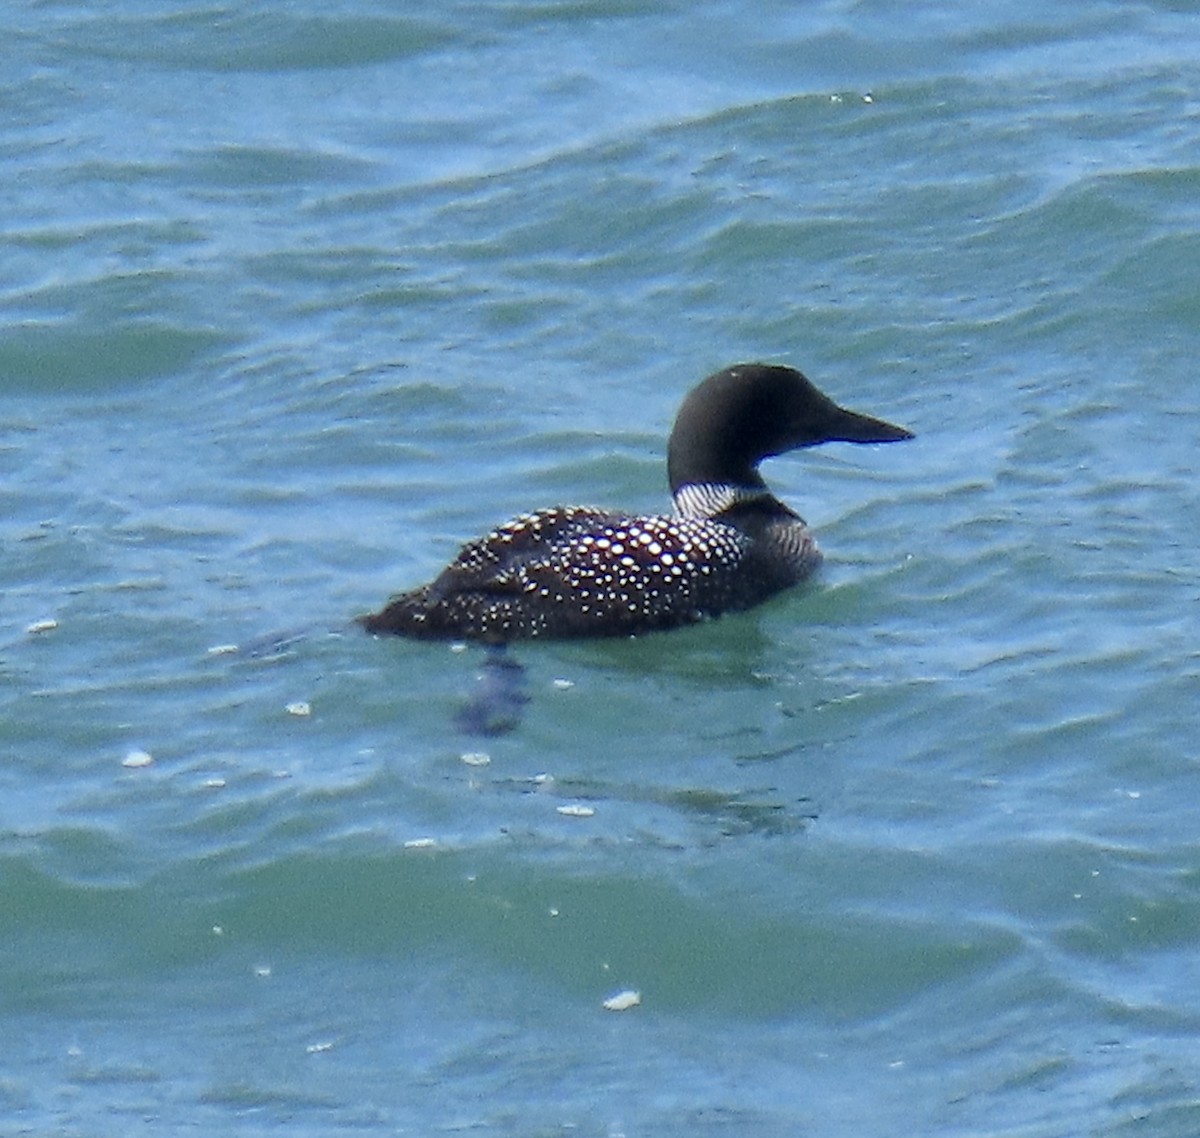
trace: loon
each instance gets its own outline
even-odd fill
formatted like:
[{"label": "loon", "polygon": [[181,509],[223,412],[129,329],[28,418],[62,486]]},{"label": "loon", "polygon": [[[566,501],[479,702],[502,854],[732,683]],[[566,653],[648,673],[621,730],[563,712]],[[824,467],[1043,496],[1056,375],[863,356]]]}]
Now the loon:
[{"label": "loon", "polygon": [[731,366],[703,380],[683,401],[668,442],[668,475],[675,511],[669,516],[635,516],[582,506],[554,507],[522,515],[465,546],[433,582],[394,597],[381,611],[357,618],[367,632],[430,639],[472,640],[497,645],[525,638],[625,636],[672,628],[755,606],[809,576],[822,557],[806,521],[772,494],[757,469],[765,458],[830,441],[873,443],[911,439],[910,430],[839,407],[793,367],[753,363]]}]

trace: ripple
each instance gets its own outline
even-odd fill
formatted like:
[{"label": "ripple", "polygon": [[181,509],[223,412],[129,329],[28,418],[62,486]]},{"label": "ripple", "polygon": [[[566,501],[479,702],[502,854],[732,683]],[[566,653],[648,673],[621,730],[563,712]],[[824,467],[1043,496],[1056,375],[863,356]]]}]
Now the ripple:
[{"label": "ripple", "polygon": [[333,18],[286,12],[231,12],[227,10],[197,7],[168,15],[60,19],[48,31],[59,51],[93,58],[97,55],[149,64],[166,69],[189,68],[241,72],[355,68],[369,64],[397,62],[444,47],[456,38],[446,25],[407,18],[348,15]]}]

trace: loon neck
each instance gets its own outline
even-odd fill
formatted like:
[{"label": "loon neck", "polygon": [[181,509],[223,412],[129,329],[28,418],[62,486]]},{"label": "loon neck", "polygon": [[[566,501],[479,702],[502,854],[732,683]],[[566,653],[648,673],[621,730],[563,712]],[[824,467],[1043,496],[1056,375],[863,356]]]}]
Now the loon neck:
[{"label": "loon neck", "polygon": [[695,482],[684,484],[676,489],[673,496],[675,516],[679,518],[698,519],[709,519],[748,503],[781,505],[759,477],[756,485],[725,482]]}]

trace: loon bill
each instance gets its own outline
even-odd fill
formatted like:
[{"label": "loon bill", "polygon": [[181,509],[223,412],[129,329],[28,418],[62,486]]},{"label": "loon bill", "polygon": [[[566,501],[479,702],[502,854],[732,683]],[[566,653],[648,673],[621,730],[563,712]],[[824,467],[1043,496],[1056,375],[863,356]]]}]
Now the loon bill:
[{"label": "loon bill", "polygon": [[368,632],[420,638],[468,639],[497,644],[522,638],[624,636],[667,629],[754,606],[807,577],[820,562],[821,554],[804,519],[770,493],[757,468],[763,460],[796,449],[833,441],[868,443],[900,441],[914,437],[907,429],[839,407],[794,368],[741,363],[704,379],[683,401],[668,442],[668,473],[675,511],[669,516],[635,516],[581,506],[554,507],[523,515],[465,546],[433,582],[394,597],[381,611],[357,619]]}]

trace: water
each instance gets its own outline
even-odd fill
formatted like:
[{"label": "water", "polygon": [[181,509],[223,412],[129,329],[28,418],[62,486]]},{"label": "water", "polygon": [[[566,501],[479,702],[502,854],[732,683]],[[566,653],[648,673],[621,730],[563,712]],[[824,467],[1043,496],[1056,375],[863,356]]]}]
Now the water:
[{"label": "water", "polygon": [[[1200,857],[1196,841],[1196,374],[1200,329],[1200,36],[1190,4],[670,6],[629,3],[175,5],[15,5],[5,14],[0,402],[0,980],[0,1134],[290,1134],[1189,1135],[1200,1125]],[[665,434],[685,390],[716,367],[756,357],[798,364],[837,399],[918,431],[903,447],[833,448],[768,464],[767,479],[816,526],[829,560],[819,582],[746,616],[639,642],[528,646],[522,653],[532,697],[521,729],[497,741],[462,737],[452,724],[480,663],[474,653],[356,636],[348,619],[435,572],[462,542],[521,509],[563,502],[661,509]],[[627,988],[642,1004],[622,1013],[601,1005]]]}]

